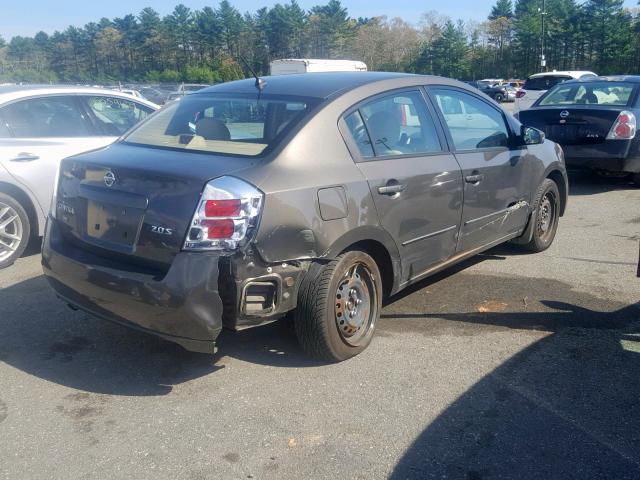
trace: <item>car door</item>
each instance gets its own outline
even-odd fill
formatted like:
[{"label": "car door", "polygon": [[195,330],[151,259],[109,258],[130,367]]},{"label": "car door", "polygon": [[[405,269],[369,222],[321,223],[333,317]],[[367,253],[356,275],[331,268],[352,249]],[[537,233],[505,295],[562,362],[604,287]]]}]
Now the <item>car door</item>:
[{"label": "car door", "polygon": [[7,134],[0,141],[0,162],[15,179],[33,194],[38,201],[42,214],[47,215],[53,191],[55,176],[60,162],[63,158],[111,143],[116,137],[100,136],[75,96],[69,95],[43,96],[16,101],[0,108],[0,120],[6,127]]},{"label": "car door", "polygon": [[442,133],[420,88],[387,93],[368,100],[345,114],[341,127],[347,130],[358,166],[368,182],[381,224],[391,234],[399,248],[405,281],[418,276],[431,266],[451,256],[455,250],[462,209],[462,178],[460,168],[454,156],[444,147]]},{"label": "car door", "polygon": [[[440,110],[441,119],[446,128],[448,139],[462,170],[464,181],[464,204],[462,216],[462,224],[457,249],[461,252],[484,246],[505,238],[522,229],[527,222],[529,209],[527,201],[528,197],[526,174],[525,150],[520,147],[513,147],[512,134],[502,110],[472,93],[449,87],[430,87],[428,90]],[[464,106],[467,121],[465,128],[460,128],[439,106],[454,101],[460,101]]]},{"label": "car door", "polygon": [[[83,97],[76,95],[45,95],[16,101],[0,108],[0,120],[6,127],[4,138],[0,138],[0,162],[12,176],[35,196],[44,215],[48,212],[54,186],[55,176],[60,162],[63,158],[108,145],[116,140],[119,136],[153,110],[149,107],[123,98],[96,95]],[[108,105],[121,105],[119,119],[109,109]],[[101,104],[105,113],[101,116],[96,113]]]}]

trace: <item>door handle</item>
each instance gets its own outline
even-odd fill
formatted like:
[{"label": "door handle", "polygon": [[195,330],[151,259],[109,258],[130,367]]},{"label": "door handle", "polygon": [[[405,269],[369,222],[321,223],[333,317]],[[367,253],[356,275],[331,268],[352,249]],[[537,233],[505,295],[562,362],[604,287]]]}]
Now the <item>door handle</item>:
[{"label": "door handle", "polygon": [[37,155],[26,152],[21,152],[15,157],[11,159],[10,160],[10,161],[19,162],[24,162],[33,161],[38,159],[41,158]]},{"label": "door handle", "polygon": [[405,190],[406,186],[402,184],[397,183],[393,183],[390,181],[384,186],[378,187],[378,193],[384,195],[394,195],[401,192]]},{"label": "door handle", "polygon": [[465,181],[468,183],[476,184],[478,183],[484,179],[484,175],[482,174],[473,174],[465,177]]}]

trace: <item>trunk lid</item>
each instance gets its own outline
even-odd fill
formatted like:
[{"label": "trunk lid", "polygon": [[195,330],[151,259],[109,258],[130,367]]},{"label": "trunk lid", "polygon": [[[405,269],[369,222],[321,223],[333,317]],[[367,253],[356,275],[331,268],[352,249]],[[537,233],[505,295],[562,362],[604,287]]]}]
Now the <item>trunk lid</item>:
[{"label": "trunk lid", "polygon": [[566,108],[558,107],[534,108],[519,112],[519,119],[522,124],[543,130],[549,139],[563,145],[578,145],[603,143],[620,112],[624,108],[618,107],[613,108],[595,107],[572,107]]},{"label": "trunk lid", "polygon": [[182,247],[186,233],[205,184],[212,179],[250,166],[256,160],[138,146],[119,143],[105,149],[69,158],[62,162],[57,198],[56,215],[64,237],[80,247],[107,256],[119,256],[158,266],[168,266]]}]

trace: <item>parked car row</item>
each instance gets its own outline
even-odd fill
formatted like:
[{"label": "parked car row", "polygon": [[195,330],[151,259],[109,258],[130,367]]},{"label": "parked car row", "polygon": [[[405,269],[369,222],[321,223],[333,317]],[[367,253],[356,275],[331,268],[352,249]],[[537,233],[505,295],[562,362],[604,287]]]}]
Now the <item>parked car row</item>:
[{"label": "parked car row", "polygon": [[464,82],[476,88],[499,103],[506,102],[515,102],[517,90],[509,84],[503,84],[497,83],[493,84],[486,81],[476,81]]},{"label": "parked car row", "polygon": [[536,252],[549,248],[566,205],[568,188],[565,164],[632,176],[640,184],[640,145],[635,136],[640,109],[640,76],[598,77],[588,72],[557,72],[529,77],[522,90],[538,97],[529,108],[509,116],[479,88],[443,78],[384,73],[364,72],[281,76],[227,83],[196,91],[148,117],[158,106],[127,93],[87,88],[0,86],[0,268],[17,259],[30,237],[45,234],[42,253],[45,274],[60,298],[75,308],[164,337],[194,351],[212,351],[221,328],[242,329],[286,316],[293,318],[300,343],[309,354],[330,361],[340,361],[364,351],[374,335],[383,297],[395,294],[415,282],[499,243],[512,241]]},{"label": "parked car row", "polygon": [[191,350],[212,352],[221,329],[254,326],[286,316],[292,317],[300,343],[309,354],[330,361],[341,361],[364,351],[374,335],[383,300],[419,280],[502,242],[512,241],[536,253],[550,247],[567,203],[567,179],[562,150],[535,128],[525,127],[487,96],[465,84],[442,78],[386,73],[360,72],[288,75],[220,84],[194,93],[169,104],[106,147],[67,158],[61,162],[43,243],[42,260],[46,277],[62,301],[103,318],[159,335]]}]

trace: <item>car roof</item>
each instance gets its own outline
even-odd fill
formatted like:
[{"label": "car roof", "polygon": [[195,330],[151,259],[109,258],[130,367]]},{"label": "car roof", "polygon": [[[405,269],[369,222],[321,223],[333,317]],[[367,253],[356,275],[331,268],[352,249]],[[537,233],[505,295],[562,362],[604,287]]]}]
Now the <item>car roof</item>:
[{"label": "car roof", "polygon": [[597,75],[593,72],[589,71],[552,71],[550,72],[543,72],[532,75],[528,77],[529,79],[534,78],[539,78],[547,76],[569,76],[573,78],[579,78],[584,75]]},{"label": "car roof", "polygon": [[159,106],[147,100],[122,92],[115,90],[93,87],[65,85],[0,85],[0,104],[10,101],[32,96],[64,94],[95,94],[115,96],[134,100],[145,104],[158,110]]},{"label": "car roof", "polygon": [[613,75],[611,76],[605,76],[589,77],[577,79],[570,80],[563,83],[576,83],[599,82],[621,82],[636,83],[640,83],[640,75]]},{"label": "car roof", "polygon": [[[443,83],[443,78],[400,73],[384,72],[320,72],[259,77],[266,82],[263,92],[267,94],[323,98],[329,98],[368,84],[396,79],[422,79],[425,84],[424,79],[437,78]],[[208,93],[256,93],[255,78],[241,80],[219,84],[195,92],[190,95],[200,95]],[[447,79],[451,83],[460,84],[459,82]]]}]

